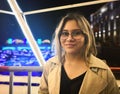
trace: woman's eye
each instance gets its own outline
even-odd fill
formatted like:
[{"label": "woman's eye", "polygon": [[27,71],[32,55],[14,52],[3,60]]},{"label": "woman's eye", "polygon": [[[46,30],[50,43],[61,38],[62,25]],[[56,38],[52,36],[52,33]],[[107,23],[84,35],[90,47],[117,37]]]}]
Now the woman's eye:
[{"label": "woman's eye", "polygon": [[67,36],[70,34],[67,32],[62,32],[61,36],[62,35]]},{"label": "woman's eye", "polygon": [[74,36],[79,35],[83,34],[82,33],[81,31],[74,31],[73,34]]}]

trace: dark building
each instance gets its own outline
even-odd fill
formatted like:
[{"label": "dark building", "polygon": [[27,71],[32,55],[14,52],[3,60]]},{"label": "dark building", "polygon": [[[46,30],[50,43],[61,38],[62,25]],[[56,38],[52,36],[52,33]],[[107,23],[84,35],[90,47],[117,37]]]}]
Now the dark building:
[{"label": "dark building", "polygon": [[97,11],[95,13],[91,14],[91,25],[94,31],[95,39],[96,39],[96,43],[98,50],[98,57],[100,57],[102,59],[106,60],[107,64],[111,67],[115,67],[120,68],[120,1],[116,1],[118,2],[111,2],[106,4]]}]

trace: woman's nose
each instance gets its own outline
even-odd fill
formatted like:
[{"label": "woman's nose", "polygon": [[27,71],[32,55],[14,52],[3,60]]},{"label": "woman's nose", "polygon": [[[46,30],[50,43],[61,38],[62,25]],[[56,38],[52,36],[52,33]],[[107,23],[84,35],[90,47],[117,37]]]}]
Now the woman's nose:
[{"label": "woman's nose", "polygon": [[69,34],[67,38],[67,40],[73,40],[74,39],[72,35],[73,34]]}]

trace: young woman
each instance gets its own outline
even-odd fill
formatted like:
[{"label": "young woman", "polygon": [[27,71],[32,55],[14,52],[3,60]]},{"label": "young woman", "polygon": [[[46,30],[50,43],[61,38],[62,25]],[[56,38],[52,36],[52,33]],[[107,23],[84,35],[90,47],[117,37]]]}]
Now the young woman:
[{"label": "young woman", "polygon": [[55,46],[56,56],[55,56],[48,60],[44,68],[40,83],[39,93],[37,94],[120,94],[119,91],[116,81],[115,76],[114,78],[113,74],[110,69],[103,61],[96,57],[96,51],[95,42],[92,29],[91,29],[90,25],[84,16],[81,15],[76,13],[71,13],[62,18],[57,28],[56,27],[54,42]]}]

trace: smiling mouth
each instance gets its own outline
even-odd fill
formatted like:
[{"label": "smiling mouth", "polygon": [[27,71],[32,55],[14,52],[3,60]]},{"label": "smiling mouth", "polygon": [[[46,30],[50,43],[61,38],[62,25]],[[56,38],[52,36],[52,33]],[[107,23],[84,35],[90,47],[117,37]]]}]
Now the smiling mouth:
[{"label": "smiling mouth", "polygon": [[75,46],[76,45],[70,44],[66,44],[65,46],[70,48]]}]

